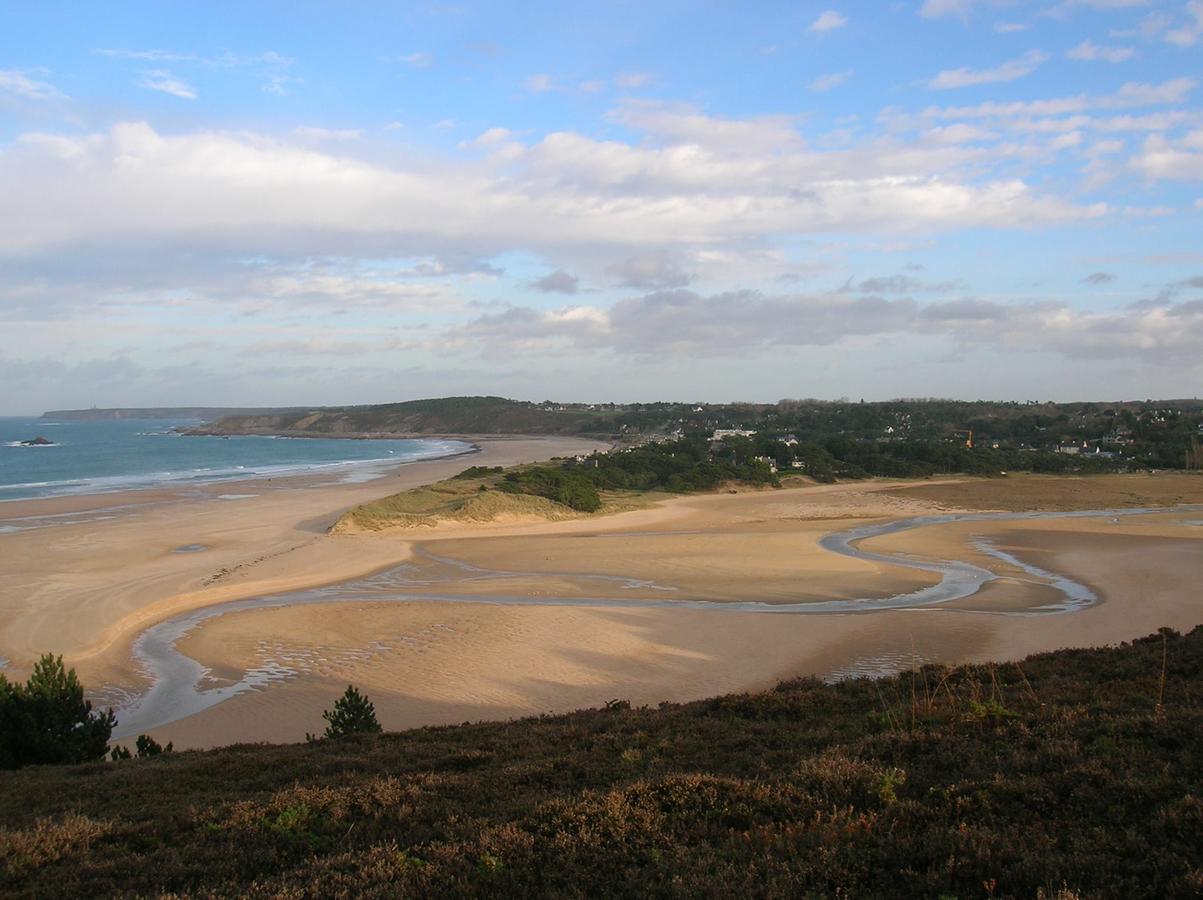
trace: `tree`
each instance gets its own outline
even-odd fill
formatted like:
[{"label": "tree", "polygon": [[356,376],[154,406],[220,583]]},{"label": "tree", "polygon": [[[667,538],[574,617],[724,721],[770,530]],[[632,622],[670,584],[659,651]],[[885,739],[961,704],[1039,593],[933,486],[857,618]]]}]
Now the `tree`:
[{"label": "tree", "polygon": [[38,660],[26,685],[8,681],[0,674],[0,768],[15,769],[30,764],[56,764],[85,762],[104,758],[111,733],[117,721],[113,711],[94,712],[91,703],[83,698],[83,689],[73,669],[66,669],[61,658],[48,653]]},{"label": "tree", "polygon": [[136,749],[136,754],[132,754],[128,747],[116,745],[112,748],[110,756],[113,761],[127,760],[135,757],[139,759],[152,757],[173,751],[173,743],[169,742],[165,747],[146,734],[138,735],[135,743]]},{"label": "tree", "polygon": [[[383,730],[376,718],[373,705],[366,696],[358,692],[354,686],[349,685],[346,691],[335,703],[333,709],[324,712],[323,717],[328,723],[323,737],[334,738],[357,733],[379,733]],[[307,740],[315,740],[311,735],[307,735]]]}]

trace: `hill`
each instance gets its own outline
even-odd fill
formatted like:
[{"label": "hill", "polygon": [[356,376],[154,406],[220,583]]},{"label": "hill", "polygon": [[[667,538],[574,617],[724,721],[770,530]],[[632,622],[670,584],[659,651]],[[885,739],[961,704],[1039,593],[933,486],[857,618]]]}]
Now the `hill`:
[{"label": "hill", "polygon": [[855,477],[861,474],[908,477],[956,472],[995,474],[1000,471],[1085,472],[1156,468],[1203,468],[1203,404],[1198,399],[1103,403],[1035,403],[909,399],[875,402],[784,400],[774,404],[693,404],[669,402],[621,404],[539,403],[480,396],[439,398],[370,406],[310,408],[228,416],[189,431],[194,434],[280,434],[302,437],[380,437],[442,435],[572,434],[632,443],[668,437],[711,438],[716,431],[751,433],[748,451],[786,465],[799,460],[813,475]]},{"label": "hill", "polygon": [[566,408],[486,396],[426,399],[379,405],[288,410],[258,415],[233,415],[189,431],[195,434],[279,434],[316,437],[369,437],[443,434],[584,434],[610,430],[608,423],[599,427],[601,414],[581,404]]},{"label": "hill", "polygon": [[511,722],[446,727],[289,746],[242,746],[106,764],[25,770],[0,774],[0,872],[6,897],[105,895],[248,896],[569,896],[1142,897],[1197,896],[1203,888],[1203,704],[1203,629],[1182,636],[1168,631],[1118,648],[1063,651],[1009,664],[923,670],[891,679],[824,684],[807,679],[769,691],[651,709],[610,708]]},{"label": "hill", "polygon": [[135,408],[95,408],[52,410],[44,412],[41,417],[45,419],[64,421],[93,421],[139,419],[193,419],[208,421],[224,417],[272,414],[281,413],[285,411],[272,408],[175,407]]}]

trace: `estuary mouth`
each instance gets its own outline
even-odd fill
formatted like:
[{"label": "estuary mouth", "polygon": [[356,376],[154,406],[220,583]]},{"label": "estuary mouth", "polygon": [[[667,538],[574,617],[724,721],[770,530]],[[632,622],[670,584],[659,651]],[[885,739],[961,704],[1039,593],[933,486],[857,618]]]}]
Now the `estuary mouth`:
[{"label": "estuary mouth", "polygon": [[[411,561],[375,575],[323,587],[227,602],[182,614],[145,630],[134,642],[133,654],[153,682],[151,688],[121,708],[115,737],[130,736],[193,715],[240,694],[294,675],[286,668],[248,671],[235,685],[204,689],[205,666],[178,650],[175,644],[205,621],[233,612],[316,604],[436,602],[489,605],[685,609],[715,613],[764,613],[778,615],[833,615],[870,614],[883,611],[944,609],[964,614],[1034,617],[1075,613],[1101,602],[1091,589],[1067,577],[1024,563],[979,537],[971,543],[974,550],[1022,572],[1053,592],[1058,599],[1018,610],[1001,611],[947,605],[970,597],[1005,577],[982,566],[958,560],[932,560],[861,549],[860,544],[868,538],[954,522],[1005,522],[1076,518],[1123,517],[1189,510],[1194,506],[1063,512],[1001,512],[923,516],[858,527],[827,535],[819,542],[825,550],[860,560],[932,572],[941,578],[935,585],[884,597],[833,599],[807,598],[802,587],[795,599],[778,602],[721,602],[691,598],[673,586],[617,576],[572,573],[580,583],[650,592],[660,596],[630,597],[515,593],[453,593],[455,586],[469,582],[564,577],[566,573],[489,570],[417,548]],[[839,678],[896,669],[897,660],[861,660],[855,671],[836,673]],[[199,552],[200,545],[184,545],[178,552]]]}]

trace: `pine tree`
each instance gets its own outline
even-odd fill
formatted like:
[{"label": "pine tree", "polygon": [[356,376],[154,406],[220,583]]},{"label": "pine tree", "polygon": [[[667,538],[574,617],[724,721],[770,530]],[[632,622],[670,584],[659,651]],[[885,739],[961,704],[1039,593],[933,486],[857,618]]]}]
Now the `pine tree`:
[{"label": "pine tree", "polygon": [[349,685],[345,693],[335,703],[333,709],[324,712],[323,717],[328,723],[323,737],[333,738],[356,733],[379,733],[383,730],[376,718],[373,705],[366,696],[358,692],[354,686]]},{"label": "pine tree", "polygon": [[101,759],[105,755],[109,738],[117,720],[111,709],[104,712],[93,712],[91,703],[83,698],[83,689],[73,669],[66,669],[61,658],[47,653],[36,663],[27,684],[11,683],[0,677],[0,768],[13,769],[29,764],[75,763]]}]

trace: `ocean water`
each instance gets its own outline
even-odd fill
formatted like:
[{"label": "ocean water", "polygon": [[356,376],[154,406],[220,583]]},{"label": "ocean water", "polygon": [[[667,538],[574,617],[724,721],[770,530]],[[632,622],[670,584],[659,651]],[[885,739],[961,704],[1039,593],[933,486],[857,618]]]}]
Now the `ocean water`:
[{"label": "ocean water", "polygon": [[[0,501],[196,484],[307,473],[326,473],[334,481],[358,481],[371,477],[390,464],[455,455],[471,450],[465,442],[440,439],[402,440],[302,439],[251,437],[182,436],[173,429],[199,423],[189,420],[56,421],[37,418],[0,418]],[[51,446],[23,446],[20,442],[42,436],[55,443]]]}]

